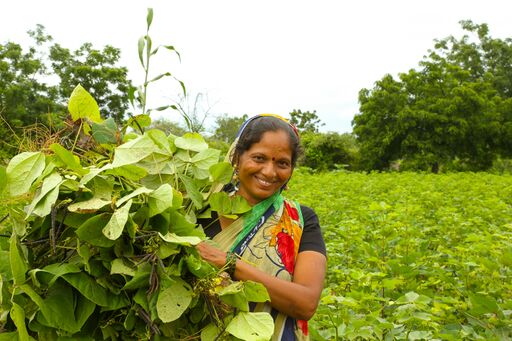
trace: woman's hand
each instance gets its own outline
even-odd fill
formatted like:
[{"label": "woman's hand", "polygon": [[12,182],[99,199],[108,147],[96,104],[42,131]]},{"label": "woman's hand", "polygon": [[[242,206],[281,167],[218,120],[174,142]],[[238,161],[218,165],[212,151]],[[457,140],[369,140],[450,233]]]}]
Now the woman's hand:
[{"label": "woman's hand", "polygon": [[196,246],[198,252],[202,259],[206,261],[212,265],[220,269],[226,264],[226,258],[227,254],[214,246],[208,243],[203,241]]},{"label": "woman's hand", "polygon": [[[312,251],[300,252],[297,258],[292,283],[267,274],[242,260],[237,260],[234,275],[233,277],[238,280],[250,280],[258,282],[265,286],[271,298],[271,305],[278,310],[287,315],[298,319],[307,320],[311,318],[316,310],[323,287],[326,269],[326,258],[323,254]],[[203,259],[218,268],[222,268],[226,263],[226,253],[211,245],[206,242],[202,242],[195,247]]]}]

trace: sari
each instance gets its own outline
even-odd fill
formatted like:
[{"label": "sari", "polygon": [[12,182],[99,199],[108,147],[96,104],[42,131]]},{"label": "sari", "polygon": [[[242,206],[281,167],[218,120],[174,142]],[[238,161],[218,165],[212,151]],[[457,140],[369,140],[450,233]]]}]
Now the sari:
[{"label": "sari", "polygon": [[[295,263],[297,257],[304,224],[300,207],[298,203],[284,199],[279,191],[270,197],[257,204],[247,213],[236,220],[227,227],[221,230],[213,239],[224,252],[230,251],[238,255],[241,260],[249,263],[270,275],[288,281],[292,281]],[[251,307],[253,311],[270,313],[274,320],[274,333],[271,340],[309,340],[307,326],[307,321],[294,319],[272,308],[269,302],[255,304]]]}]

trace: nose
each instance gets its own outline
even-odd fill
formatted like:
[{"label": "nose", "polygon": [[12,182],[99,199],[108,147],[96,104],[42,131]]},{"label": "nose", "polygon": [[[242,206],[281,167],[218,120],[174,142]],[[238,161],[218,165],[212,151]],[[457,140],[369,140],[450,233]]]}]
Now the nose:
[{"label": "nose", "polygon": [[265,163],[263,168],[262,171],[263,175],[269,179],[275,179],[277,175],[276,167],[275,163],[270,161]]}]

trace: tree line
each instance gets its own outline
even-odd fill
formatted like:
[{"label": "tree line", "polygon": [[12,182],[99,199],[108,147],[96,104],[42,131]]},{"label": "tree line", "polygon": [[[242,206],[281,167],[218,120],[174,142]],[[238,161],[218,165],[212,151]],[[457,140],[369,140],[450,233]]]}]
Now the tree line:
[{"label": "tree line", "polygon": [[[373,88],[359,90],[359,112],[353,117],[353,133],[320,132],[322,123],[315,111],[292,110],[289,114],[290,120],[300,129],[304,150],[301,165],[316,170],[346,169],[371,171],[392,169],[437,171],[462,170],[480,171],[490,169],[496,161],[512,158],[512,38],[501,39],[491,38],[487,24],[476,24],[471,21],[461,21],[465,33],[460,39],[453,36],[438,40],[416,68],[394,76],[389,74],[374,83]],[[74,52],[56,43],[39,24],[34,31],[29,31],[35,45],[24,51],[19,44],[8,42],[0,45],[0,132],[5,136],[14,135],[14,139],[5,139],[0,147],[0,157],[5,158],[18,150],[20,136],[34,123],[55,129],[66,125],[66,101],[76,84],[80,84],[90,92],[97,101],[104,116],[113,118],[120,125],[131,115],[129,104],[129,94],[135,88],[127,77],[127,69],[119,64],[120,50],[111,46],[97,49],[87,42]],[[185,105],[178,105],[179,112],[186,117],[186,126],[161,118],[153,120],[151,126],[179,136],[189,130],[204,133],[212,145],[226,152],[238,128],[248,116],[216,116],[214,127],[207,129],[195,106],[189,114]],[[54,78],[54,85],[45,80]],[[195,105],[201,98],[197,95]]]}]

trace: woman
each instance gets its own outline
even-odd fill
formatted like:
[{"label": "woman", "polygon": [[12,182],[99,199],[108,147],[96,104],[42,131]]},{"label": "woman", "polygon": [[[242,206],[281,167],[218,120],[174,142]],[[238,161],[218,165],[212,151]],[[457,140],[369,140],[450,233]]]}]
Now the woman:
[{"label": "woman", "polygon": [[273,340],[307,340],[307,320],[312,317],[317,308],[324,281],[326,266],[326,252],[316,214],[309,208],[284,199],[281,194],[291,176],[300,151],[300,141],[296,129],[280,116],[267,114],[253,117],[243,124],[232,147],[231,158],[235,171],[231,192],[246,199],[252,207],[251,211],[236,220],[221,216],[205,227],[205,233],[215,241],[220,249],[204,242],[197,245],[197,250],[203,259],[220,268],[228,265],[235,280],[251,280],[264,284],[270,296],[270,304],[258,304],[253,310],[258,311],[268,311],[274,317],[275,327]]}]

